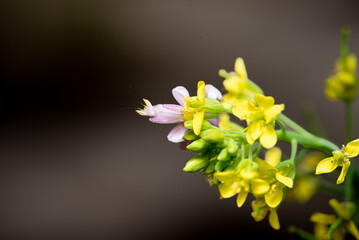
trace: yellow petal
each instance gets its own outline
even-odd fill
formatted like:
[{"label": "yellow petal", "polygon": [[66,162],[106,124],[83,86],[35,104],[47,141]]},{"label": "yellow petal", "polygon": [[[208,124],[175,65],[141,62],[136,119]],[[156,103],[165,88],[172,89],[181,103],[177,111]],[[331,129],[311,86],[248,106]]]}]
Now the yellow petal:
[{"label": "yellow petal", "polygon": [[240,186],[239,182],[225,182],[219,185],[218,186],[219,191],[222,198],[229,198],[233,196],[239,192],[240,190]]},{"label": "yellow petal", "polygon": [[262,179],[256,178],[251,181],[251,187],[253,194],[257,194],[260,195],[264,194],[269,191],[270,187],[269,183],[266,181]]},{"label": "yellow petal", "polygon": [[282,171],[278,172],[276,172],[276,179],[283,184],[290,188],[294,187],[293,186],[293,179],[289,177],[282,175]]},{"label": "yellow petal", "polygon": [[280,148],[276,147],[269,150],[265,153],[265,161],[270,164],[270,165],[274,167],[278,165],[281,159],[281,152]]},{"label": "yellow petal", "polygon": [[335,215],[330,214],[326,214],[317,212],[313,214],[312,214],[310,218],[310,221],[317,223],[319,223],[325,225],[329,225],[335,222],[335,218],[336,220]]},{"label": "yellow petal", "polygon": [[234,65],[235,71],[240,78],[247,79],[247,74],[244,62],[242,58],[237,58],[235,62],[235,67]]},{"label": "yellow petal", "polygon": [[272,228],[276,230],[279,230],[280,229],[280,225],[279,221],[278,216],[275,209],[270,209],[269,220],[269,222]]},{"label": "yellow petal", "polygon": [[343,163],[343,166],[340,174],[337,180],[337,184],[341,184],[345,179],[345,177],[349,168],[350,164],[351,165],[350,161],[346,161],[348,162]]},{"label": "yellow petal", "polygon": [[199,100],[203,105],[205,101],[205,82],[203,81],[199,81],[197,87],[197,96]]},{"label": "yellow petal", "polygon": [[348,153],[350,158],[357,156],[359,153],[359,139],[356,139],[356,140],[349,142],[344,149],[344,152],[347,153]]},{"label": "yellow petal", "polygon": [[220,181],[222,182],[226,182],[227,181],[232,182],[239,181],[240,176],[239,172],[232,171],[230,172],[218,172],[214,173],[214,177]]},{"label": "yellow petal", "polygon": [[268,149],[274,147],[277,141],[277,136],[275,132],[274,126],[270,124],[268,126],[267,124],[265,128],[264,126],[264,130],[260,138],[260,142],[263,146],[264,147]]},{"label": "yellow petal", "polygon": [[259,175],[264,176],[266,176],[266,180],[267,179],[273,178],[276,171],[276,169],[270,164],[265,161],[261,160],[263,159],[256,158],[254,161],[258,164],[258,171]]},{"label": "yellow petal", "polygon": [[346,226],[347,230],[357,239],[359,239],[359,232],[354,222],[353,221],[349,221]]},{"label": "yellow petal", "polygon": [[327,233],[329,229],[328,229],[327,225],[322,224],[318,223],[315,223],[314,226],[314,234],[316,238],[317,239],[318,239],[322,240],[327,239]]},{"label": "yellow petal", "polygon": [[248,193],[249,192],[247,192],[243,189],[242,188],[238,194],[237,199],[236,203],[237,201],[237,206],[240,207],[243,205],[247,197]]},{"label": "yellow petal", "polygon": [[247,84],[247,81],[244,79],[237,76],[232,76],[227,79],[223,81],[223,84],[228,93],[235,95],[235,99],[239,98],[238,97],[237,95],[239,95],[243,93],[246,88]]},{"label": "yellow petal", "polygon": [[338,166],[339,165],[335,164],[331,157],[323,159],[319,162],[316,168],[316,174],[320,174],[327,173],[334,171]]},{"label": "yellow petal", "polygon": [[271,122],[276,118],[277,118],[280,113],[284,110],[284,105],[282,104],[280,105],[274,105],[266,110],[264,112],[264,116],[267,124]]},{"label": "yellow petal", "polygon": [[259,137],[262,133],[264,126],[264,121],[253,121],[248,127],[248,129],[246,133],[246,137],[247,141],[249,144],[253,144]]},{"label": "yellow petal", "polygon": [[349,220],[351,216],[351,215],[347,208],[342,204],[335,199],[331,199],[330,201],[329,199],[329,204],[334,210],[338,216],[344,218],[345,220]]},{"label": "yellow petal", "polygon": [[195,113],[193,116],[193,130],[196,135],[199,135],[201,130],[204,117],[204,111],[202,111]]},{"label": "yellow petal", "polygon": [[255,102],[257,103],[258,107],[263,108],[261,109],[266,110],[270,108],[274,105],[274,98],[269,96],[265,96],[261,94],[255,94],[254,97]]},{"label": "yellow petal", "polygon": [[275,187],[275,189],[270,191],[264,195],[264,198],[267,205],[272,208],[276,208],[281,202],[283,198],[283,188],[279,186],[279,184],[278,183]]},{"label": "yellow petal", "polygon": [[229,114],[225,113],[222,113],[219,117],[219,128],[226,130],[231,130],[230,122],[230,118]]},{"label": "yellow petal", "polygon": [[237,100],[233,103],[232,108],[233,114],[239,118],[241,120],[248,119],[251,114],[255,112],[255,108],[254,104],[247,100],[240,99],[238,100]]}]

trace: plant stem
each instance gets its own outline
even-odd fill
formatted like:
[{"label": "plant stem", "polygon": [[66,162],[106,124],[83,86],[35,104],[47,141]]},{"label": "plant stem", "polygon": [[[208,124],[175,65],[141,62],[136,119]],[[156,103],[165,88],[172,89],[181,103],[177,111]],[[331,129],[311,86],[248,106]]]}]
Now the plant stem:
[{"label": "plant stem", "polygon": [[[347,143],[353,139],[353,130],[354,124],[353,118],[354,120],[352,102],[345,102],[346,122],[346,143]],[[352,200],[353,195],[353,191],[354,175],[356,167],[354,162],[352,162],[352,166],[348,170],[345,183],[345,188],[344,201],[348,202]]]},{"label": "plant stem", "polygon": [[294,164],[295,156],[296,158],[297,148],[298,144],[296,139],[292,139],[291,142],[291,151],[290,162],[291,160]]},{"label": "plant stem", "polygon": [[333,143],[323,138],[317,137],[311,134],[304,134],[291,131],[286,131],[285,135],[281,130],[276,130],[276,133],[279,140],[284,141],[291,142],[292,139],[296,139],[298,143],[299,144],[303,146],[305,148],[310,148],[320,150],[328,154],[329,155],[334,151],[339,149],[340,148]]},{"label": "plant stem", "polygon": [[327,239],[331,239],[331,237],[333,233],[340,225],[343,222],[343,218],[339,218],[335,220],[335,221],[330,227],[328,231],[327,235],[329,238]]},{"label": "plant stem", "polygon": [[299,133],[306,134],[310,134],[310,133],[299,125],[289,118],[283,114],[280,114],[278,117],[278,119],[284,123],[286,125],[295,131]]}]

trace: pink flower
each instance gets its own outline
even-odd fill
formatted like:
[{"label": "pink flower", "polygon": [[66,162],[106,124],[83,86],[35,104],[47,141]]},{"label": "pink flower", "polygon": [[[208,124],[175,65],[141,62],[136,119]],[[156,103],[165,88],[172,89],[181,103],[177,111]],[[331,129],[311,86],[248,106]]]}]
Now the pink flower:
[{"label": "pink flower", "polygon": [[[185,97],[189,97],[189,94],[186,88],[182,86],[176,86],[172,91],[173,96],[180,105],[172,104],[158,104],[154,106],[148,100],[144,99],[145,105],[144,109],[136,110],[137,113],[143,116],[150,116],[149,120],[154,123],[167,124],[180,123],[175,127],[171,130],[167,137],[169,141],[176,143],[183,141],[183,138],[188,129],[184,127],[182,118],[184,109],[183,105]],[[214,99],[219,99],[223,96],[218,89],[208,83],[205,87],[206,97]]]}]

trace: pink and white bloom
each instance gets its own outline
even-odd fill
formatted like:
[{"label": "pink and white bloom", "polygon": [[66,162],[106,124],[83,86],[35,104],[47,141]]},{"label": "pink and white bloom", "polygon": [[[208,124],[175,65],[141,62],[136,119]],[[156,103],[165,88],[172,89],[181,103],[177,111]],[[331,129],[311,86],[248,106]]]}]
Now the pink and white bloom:
[{"label": "pink and white bloom", "polygon": [[[149,120],[154,123],[167,124],[180,123],[171,130],[167,137],[169,141],[176,143],[183,141],[183,138],[188,129],[184,127],[183,119],[184,103],[185,98],[189,97],[189,93],[185,87],[181,86],[176,86],[172,91],[173,96],[180,105],[172,104],[158,104],[153,106],[147,99],[142,99],[145,103],[144,109],[136,110],[137,113],[143,116],[150,116]],[[222,96],[221,92],[211,84],[207,84],[205,87],[206,98],[210,98],[218,100],[223,97]]]}]

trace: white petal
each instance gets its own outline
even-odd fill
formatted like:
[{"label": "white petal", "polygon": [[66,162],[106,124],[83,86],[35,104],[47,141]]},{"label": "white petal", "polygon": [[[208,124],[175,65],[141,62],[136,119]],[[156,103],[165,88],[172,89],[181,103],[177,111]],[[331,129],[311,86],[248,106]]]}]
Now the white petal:
[{"label": "white petal", "polygon": [[172,93],[174,97],[179,104],[183,106],[184,98],[189,97],[189,93],[185,87],[181,86],[178,86],[173,89],[172,88]]},{"label": "white petal", "polygon": [[171,130],[167,137],[169,141],[176,143],[183,141],[183,138],[188,129],[184,127],[184,124],[182,123],[178,125]]},{"label": "white petal", "polygon": [[217,88],[210,84],[206,84],[205,89],[205,94],[206,98],[209,98],[218,100],[222,98],[222,94],[221,93]]}]

